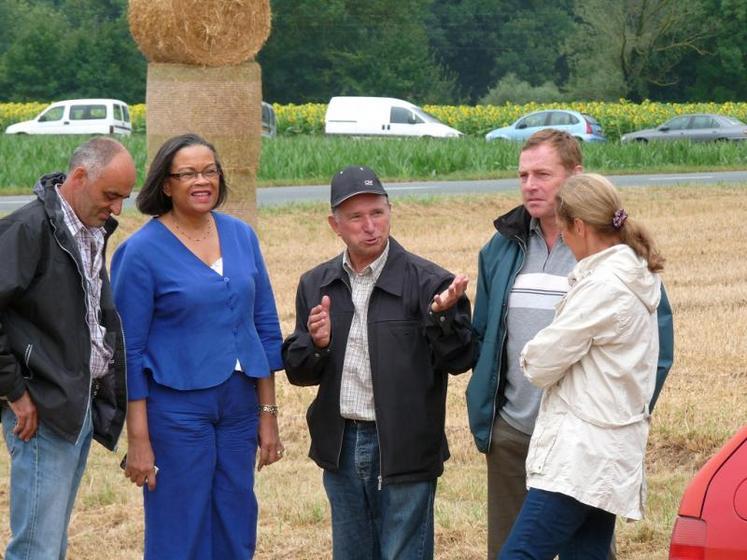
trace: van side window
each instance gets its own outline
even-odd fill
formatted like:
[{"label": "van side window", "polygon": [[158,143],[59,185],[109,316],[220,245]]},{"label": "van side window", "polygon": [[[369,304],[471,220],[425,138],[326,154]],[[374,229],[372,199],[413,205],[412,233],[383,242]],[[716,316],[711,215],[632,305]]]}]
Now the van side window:
[{"label": "van side window", "polygon": [[61,119],[63,115],[64,111],[64,107],[60,106],[58,107],[54,107],[45,112],[44,114],[39,117],[38,122],[46,122],[57,121]]},{"label": "van side window", "polygon": [[70,120],[90,120],[105,119],[107,111],[105,105],[73,105],[70,109]]},{"label": "van side window", "polygon": [[390,123],[407,124],[416,124],[425,122],[419,115],[409,109],[401,107],[392,107],[390,113]]},{"label": "van side window", "polygon": [[122,113],[121,106],[117,104],[113,104],[114,114],[114,119],[117,120],[122,120]]},{"label": "van side window", "polygon": [[390,123],[407,124],[411,124],[417,121],[412,120],[413,115],[409,109],[400,107],[392,107],[390,111]]},{"label": "van side window", "polygon": [[130,122],[130,117],[128,107],[127,105],[123,105],[122,108],[123,116],[124,118],[122,119],[126,122]]}]

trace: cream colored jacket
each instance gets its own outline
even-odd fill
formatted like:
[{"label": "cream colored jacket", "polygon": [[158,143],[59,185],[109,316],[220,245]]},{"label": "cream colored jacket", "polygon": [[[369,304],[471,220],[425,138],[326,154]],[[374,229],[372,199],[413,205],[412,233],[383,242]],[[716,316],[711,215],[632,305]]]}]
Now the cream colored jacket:
[{"label": "cream colored jacket", "polygon": [[521,357],[522,370],[532,383],[544,389],[539,413],[526,462],[528,487],[566,494],[581,502],[630,519],[642,519],[646,493],[644,458],[649,429],[648,404],[654,391],[659,347],[656,309],[660,298],[660,280],[627,245],[616,245],[579,261],[569,277],[570,290],[557,306],[555,320],[524,347]]}]

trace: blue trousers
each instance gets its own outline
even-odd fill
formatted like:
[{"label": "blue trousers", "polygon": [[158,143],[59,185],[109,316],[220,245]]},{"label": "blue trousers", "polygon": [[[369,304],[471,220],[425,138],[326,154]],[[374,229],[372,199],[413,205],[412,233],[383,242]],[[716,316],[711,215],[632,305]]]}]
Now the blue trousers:
[{"label": "blue trousers", "polygon": [[360,423],[348,421],[345,430],[339,469],[336,473],[325,469],[323,476],[324,486],[331,505],[334,560],[425,560],[434,558],[434,526],[433,522],[436,481],[386,484],[379,488],[379,448],[376,427],[373,422]]},{"label": "blue trousers", "polygon": [[3,557],[7,560],[61,560],[65,558],[67,546],[67,529],[81,478],[85,469],[92,438],[92,428],[90,410],[86,415],[78,441],[74,443],[62,439],[40,422],[37,434],[27,442],[20,440],[13,432],[17,418],[8,406],[2,409],[2,422],[5,440],[10,454],[10,515],[11,537]]},{"label": "blue trousers", "polygon": [[500,552],[499,560],[552,560],[558,553],[563,560],[607,560],[615,523],[615,516],[611,513],[582,503],[567,495],[530,488],[523,505],[506,542]]},{"label": "blue trousers", "polygon": [[253,487],[257,440],[258,417],[256,381],[237,371],[225,383],[213,388],[183,391],[172,389],[152,382],[147,404],[148,426],[158,472],[156,489],[151,492],[144,486],[145,532],[145,560],[246,560],[252,558],[255,550],[258,506]]}]

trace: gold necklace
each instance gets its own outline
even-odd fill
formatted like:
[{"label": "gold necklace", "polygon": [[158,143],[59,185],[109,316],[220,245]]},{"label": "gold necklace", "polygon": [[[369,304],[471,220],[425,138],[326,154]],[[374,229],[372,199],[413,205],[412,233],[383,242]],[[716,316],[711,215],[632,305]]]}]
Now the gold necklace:
[{"label": "gold necklace", "polygon": [[194,237],[190,236],[185,230],[181,228],[173,214],[172,215],[172,222],[179,233],[189,240],[193,242],[201,242],[205,240],[209,237],[212,232],[212,219],[208,218],[208,223],[207,228],[205,232],[202,236]]}]

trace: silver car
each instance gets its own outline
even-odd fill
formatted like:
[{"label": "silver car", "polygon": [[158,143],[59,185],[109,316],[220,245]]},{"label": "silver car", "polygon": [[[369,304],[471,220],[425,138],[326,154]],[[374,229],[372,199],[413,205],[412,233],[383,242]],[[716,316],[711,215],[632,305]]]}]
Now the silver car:
[{"label": "silver car", "polygon": [[717,141],[728,141],[747,140],[747,125],[736,118],[714,114],[692,114],[675,117],[654,129],[646,129],[626,134],[621,137],[621,142],[641,142],[671,140],[688,140],[694,142]]},{"label": "silver car", "polygon": [[495,129],[484,135],[487,141],[501,140],[518,141],[523,142],[536,132],[546,128],[550,128],[567,132],[581,141],[588,142],[605,142],[606,138],[599,122],[593,116],[570,110],[555,109],[557,110],[540,110],[523,116],[511,125]]}]

